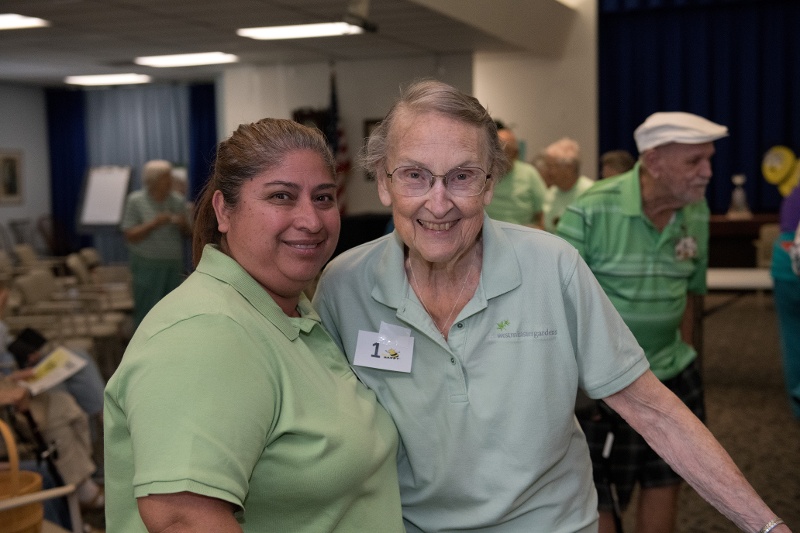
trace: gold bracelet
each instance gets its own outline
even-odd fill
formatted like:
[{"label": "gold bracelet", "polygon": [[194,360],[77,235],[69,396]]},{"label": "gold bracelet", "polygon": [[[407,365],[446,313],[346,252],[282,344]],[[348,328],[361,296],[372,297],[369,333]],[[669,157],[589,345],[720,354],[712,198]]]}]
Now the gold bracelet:
[{"label": "gold bracelet", "polygon": [[758,533],[769,533],[776,527],[781,524],[786,523],[781,519],[776,517],[768,522],[768,523],[764,525]]}]

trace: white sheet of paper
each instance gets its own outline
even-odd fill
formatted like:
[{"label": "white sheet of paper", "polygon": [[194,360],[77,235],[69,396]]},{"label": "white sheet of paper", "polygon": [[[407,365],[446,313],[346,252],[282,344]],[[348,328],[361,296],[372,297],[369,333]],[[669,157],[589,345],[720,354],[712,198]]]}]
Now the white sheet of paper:
[{"label": "white sheet of paper", "polygon": [[21,382],[27,387],[34,396],[57,385],[76,373],[86,365],[87,361],[72,352],[63,346],[59,346],[54,350],[34,367],[34,378],[28,381]]},{"label": "white sheet of paper", "polygon": [[413,350],[413,336],[396,336],[360,330],[358,336],[356,349],[353,360],[353,365],[399,372],[410,373],[412,364]]}]

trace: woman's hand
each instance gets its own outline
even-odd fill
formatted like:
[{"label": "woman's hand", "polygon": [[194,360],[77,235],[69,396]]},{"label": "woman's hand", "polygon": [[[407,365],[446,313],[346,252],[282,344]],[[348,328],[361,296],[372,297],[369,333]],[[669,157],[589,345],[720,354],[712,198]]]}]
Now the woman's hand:
[{"label": "woman's hand", "polygon": [[9,385],[7,381],[3,383],[0,383],[0,406],[12,405],[21,411],[26,411],[28,408],[28,404],[30,396],[28,389],[22,386],[16,385]]},{"label": "woman's hand", "polygon": [[25,381],[29,380],[33,378],[35,374],[34,368],[24,368],[26,369],[17,370],[8,375],[8,378],[14,382]]}]

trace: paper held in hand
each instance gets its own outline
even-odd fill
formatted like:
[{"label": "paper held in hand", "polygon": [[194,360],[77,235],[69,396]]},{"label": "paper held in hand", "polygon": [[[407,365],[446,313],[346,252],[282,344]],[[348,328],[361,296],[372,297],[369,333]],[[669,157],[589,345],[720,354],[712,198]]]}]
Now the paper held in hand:
[{"label": "paper held in hand", "polygon": [[33,368],[34,374],[32,378],[26,381],[20,382],[30,390],[31,395],[36,395],[51,388],[67,379],[85,366],[88,362],[63,346],[59,346]]}]

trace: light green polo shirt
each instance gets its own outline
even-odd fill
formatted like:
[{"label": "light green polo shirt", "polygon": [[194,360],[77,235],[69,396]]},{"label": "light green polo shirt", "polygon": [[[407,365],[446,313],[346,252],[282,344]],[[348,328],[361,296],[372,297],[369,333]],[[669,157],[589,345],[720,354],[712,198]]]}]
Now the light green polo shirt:
[{"label": "light green polo shirt", "polygon": [[572,188],[567,191],[563,191],[553,184],[547,191],[546,200],[544,209],[543,224],[545,230],[555,234],[559,219],[570,204],[595,184],[595,181],[585,176],[580,176]]},{"label": "light green polo shirt", "polygon": [[495,183],[493,198],[490,204],[485,208],[490,217],[494,219],[518,224],[527,225],[534,223],[535,216],[542,211],[546,188],[543,180],[537,170],[531,164],[516,160],[511,171]]},{"label": "light green polo shirt", "polygon": [[[161,213],[166,213],[186,215],[186,201],[176,193],[170,193],[163,202],[157,202],[143,189],[129,194],[125,204],[121,226],[122,232],[151,220]],[[183,260],[183,237],[178,226],[171,223],[158,227],[140,241],[135,243],[127,243],[129,250],[138,256],[150,259],[171,260]]]},{"label": "light green polo shirt", "polygon": [[597,503],[587,445],[573,413],[579,386],[594,398],[603,398],[626,387],[648,369],[643,353],[576,251],[560,238],[542,231],[485,218],[482,236],[484,245],[481,280],[474,296],[457,317],[445,342],[409,285],[403,266],[404,248],[396,232],[341,254],[324,271],[313,302],[330,333],[352,363],[360,330],[377,332],[384,323],[410,329],[414,344],[410,374],[355,366],[354,370],[391,414],[402,438],[398,462],[404,518],[408,532],[469,531],[516,533],[596,532]]},{"label": "light green polo shirt", "polygon": [[105,477],[107,530],[122,533],[146,531],[137,511],[136,498],[152,494],[188,491],[227,501],[244,510],[237,515],[245,532],[283,531],[316,533],[325,532],[403,531],[396,468],[397,433],[387,413],[378,404],[373,393],[360,384],[303,295],[298,308],[302,316],[294,319],[285,315],[267,292],[232,259],[207,245],[196,271],[178,288],[162,300],[139,326],[105,392]]},{"label": "light green polo shirt", "polygon": [[[638,162],[634,169],[618,177],[601,181],[569,206],[558,225],[558,233],[577,248],[645,351],[654,374],[662,380],[673,378],[696,358],[695,350],[681,340],[679,329],[687,301],[687,292],[706,293],[706,273],[708,260],[709,210],[704,200],[678,210],[668,225],[660,233],[642,211]],[[689,246],[677,251],[678,244]]]}]

